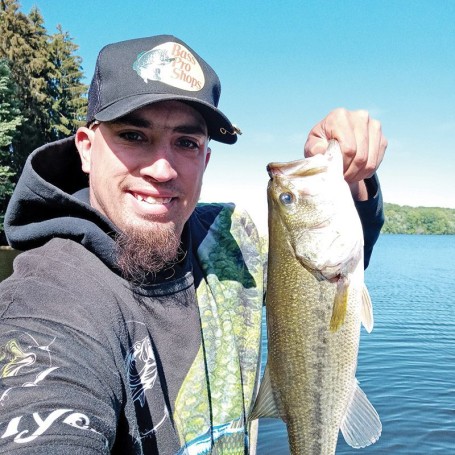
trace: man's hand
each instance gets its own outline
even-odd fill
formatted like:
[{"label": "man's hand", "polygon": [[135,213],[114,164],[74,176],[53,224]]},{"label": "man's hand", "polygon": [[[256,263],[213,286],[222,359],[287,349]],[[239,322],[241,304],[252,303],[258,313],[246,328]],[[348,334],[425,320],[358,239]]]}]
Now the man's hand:
[{"label": "man's hand", "polygon": [[363,179],[371,177],[377,170],[383,158],[387,145],[387,140],[382,133],[380,122],[370,117],[367,111],[362,110],[356,111],[349,111],[340,107],[331,112],[310,131],[304,150],[305,157],[313,156],[318,153],[324,153],[327,148],[329,140],[336,139],[339,143],[343,154],[344,176],[351,189],[352,194],[355,200],[368,200],[368,193]]}]

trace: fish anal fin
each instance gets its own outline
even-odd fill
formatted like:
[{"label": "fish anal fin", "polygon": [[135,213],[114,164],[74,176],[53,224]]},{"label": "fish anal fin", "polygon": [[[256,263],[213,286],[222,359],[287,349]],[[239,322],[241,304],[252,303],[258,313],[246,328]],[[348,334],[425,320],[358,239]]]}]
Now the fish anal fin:
[{"label": "fish anal fin", "polygon": [[349,280],[345,277],[340,277],[337,282],[337,286],[333,306],[332,314],[330,322],[330,330],[334,332],[338,331],[343,324],[345,320],[347,309],[348,298],[349,290]]},{"label": "fish anal fin", "polygon": [[371,299],[368,290],[364,284],[362,291],[361,317],[361,321],[367,332],[369,333],[373,330],[374,322],[373,311]]},{"label": "fish anal fin", "polygon": [[270,378],[268,365],[266,365],[260,388],[251,412],[247,420],[251,421],[263,417],[277,418],[281,418],[273,393]]},{"label": "fish anal fin", "polygon": [[354,390],[341,424],[340,429],[347,444],[354,448],[363,448],[376,442],[380,437],[382,430],[382,425],[379,417],[375,409],[359,386],[356,379],[354,385]]}]

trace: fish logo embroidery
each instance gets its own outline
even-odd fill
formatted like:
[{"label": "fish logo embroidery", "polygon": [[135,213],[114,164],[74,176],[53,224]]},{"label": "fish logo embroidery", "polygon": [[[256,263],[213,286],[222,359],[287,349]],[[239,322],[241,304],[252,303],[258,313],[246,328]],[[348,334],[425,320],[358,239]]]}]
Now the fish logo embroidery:
[{"label": "fish logo embroidery", "polygon": [[133,63],[132,68],[145,83],[157,81],[176,88],[192,92],[202,90],[205,84],[205,78],[203,70],[200,64],[194,55],[184,46],[178,43],[172,42],[167,42],[157,46],[152,49],[139,53]]},{"label": "fish logo embroidery", "polygon": [[162,66],[169,64],[175,59],[169,57],[166,50],[157,49],[153,49],[147,52],[140,53],[137,58],[133,65],[133,68],[137,73],[147,84],[148,80],[154,81],[161,81],[161,77],[160,75]]}]

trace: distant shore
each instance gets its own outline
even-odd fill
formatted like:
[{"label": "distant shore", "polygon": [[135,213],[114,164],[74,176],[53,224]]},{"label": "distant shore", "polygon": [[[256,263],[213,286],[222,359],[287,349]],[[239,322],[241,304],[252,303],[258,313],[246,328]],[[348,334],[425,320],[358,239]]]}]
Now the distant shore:
[{"label": "distant shore", "polygon": [[418,207],[402,206],[397,204],[385,203],[384,205],[385,219],[385,223],[381,233],[396,234],[424,234],[455,235],[455,209],[435,207]]}]

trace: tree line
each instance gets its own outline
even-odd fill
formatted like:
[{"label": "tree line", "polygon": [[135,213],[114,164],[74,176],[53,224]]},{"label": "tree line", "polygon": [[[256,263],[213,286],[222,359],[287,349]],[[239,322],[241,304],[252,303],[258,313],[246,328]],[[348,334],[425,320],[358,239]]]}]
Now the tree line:
[{"label": "tree line", "polygon": [[[43,17],[36,6],[27,14],[22,12],[20,3],[16,0],[0,0],[0,231],[3,232],[3,224],[6,207],[26,159],[34,149],[46,143],[69,136],[84,123],[87,105],[87,87],[83,82],[82,59],[76,53],[78,47],[73,41],[72,37],[58,24],[54,33],[49,33],[45,27]],[[0,243],[5,243],[3,235]]]},{"label": "tree line", "polygon": [[382,233],[397,234],[430,234],[455,235],[455,209],[434,207],[419,207],[401,206],[396,204],[386,203],[384,204],[385,222]]}]

